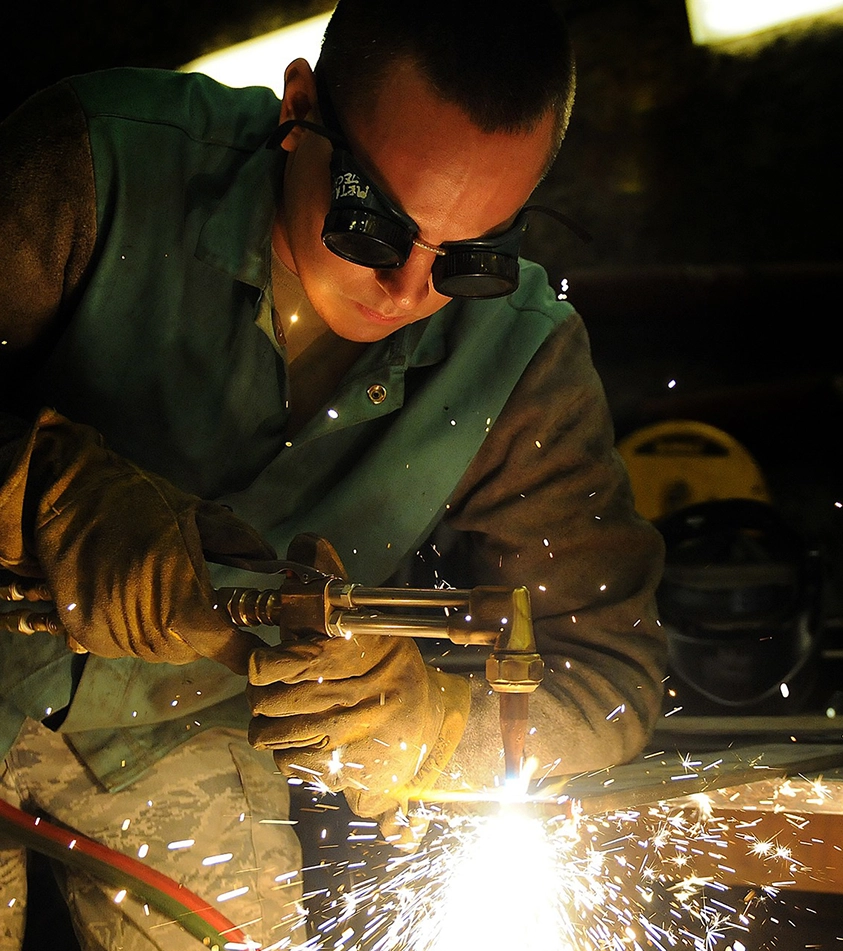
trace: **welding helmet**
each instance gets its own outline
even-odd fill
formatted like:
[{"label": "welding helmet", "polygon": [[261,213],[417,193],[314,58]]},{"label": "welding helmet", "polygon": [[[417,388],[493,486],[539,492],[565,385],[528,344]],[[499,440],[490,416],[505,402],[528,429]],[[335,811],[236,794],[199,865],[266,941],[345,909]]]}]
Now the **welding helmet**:
[{"label": "welding helmet", "polygon": [[818,552],[787,524],[772,505],[756,500],[738,498],[708,501],[676,511],[656,523],[666,544],[666,568],[657,596],[661,620],[667,631],[671,684],[676,693],[675,702],[687,712],[779,713],[796,711],[814,683],[821,624],[821,574]]},{"label": "welding helmet", "polygon": [[325,125],[302,120],[287,120],[267,140],[267,148],[278,148],[294,126],[301,126],[329,140],[333,147],[330,166],[331,184],[331,204],[325,219],[321,237],[325,247],[346,261],[372,269],[395,269],[405,265],[414,245],[435,254],[431,272],[433,286],[437,292],[447,297],[494,298],[506,296],[515,291],[519,283],[519,252],[530,214],[537,212],[547,215],[562,223],[583,240],[590,240],[590,235],[562,213],[540,205],[526,205],[520,210],[511,226],[502,233],[434,246],[419,240],[419,226],[377,186],[356,161],[335,113],[325,85],[317,74],[318,100]]}]

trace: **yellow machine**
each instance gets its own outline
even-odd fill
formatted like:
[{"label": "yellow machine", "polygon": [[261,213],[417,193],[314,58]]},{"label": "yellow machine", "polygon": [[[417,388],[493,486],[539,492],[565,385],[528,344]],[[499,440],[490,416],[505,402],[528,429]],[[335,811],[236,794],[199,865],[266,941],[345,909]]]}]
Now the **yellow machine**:
[{"label": "yellow machine", "polygon": [[769,502],[769,493],[762,473],[756,461],[743,445],[727,433],[707,423],[685,420],[667,420],[643,427],[618,442],[618,450],[627,467],[635,496],[637,510],[647,519],[655,521],[673,512],[688,506],[717,499],[740,498]]}]

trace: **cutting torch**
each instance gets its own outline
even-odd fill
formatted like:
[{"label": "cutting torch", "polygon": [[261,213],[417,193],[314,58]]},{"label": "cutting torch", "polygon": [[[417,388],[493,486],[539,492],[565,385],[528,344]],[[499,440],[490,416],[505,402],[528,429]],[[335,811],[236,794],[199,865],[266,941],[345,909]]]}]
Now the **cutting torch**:
[{"label": "cutting torch", "polygon": [[[262,590],[244,587],[221,588],[216,591],[218,609],[224,610],[235,625],[246,627],[268,626],[280,628],[282,640],[321,635],[348,638],[360,635],[445,639],[456,645],[485,645],[492,648],[485,664],[486,680],[498,695],[506,780],[515,780],[521,775],[528,724],[528,700],[543,678],[543,660],[536,650],[528,588],[483,586],[466,589],[366,587],[294,562],[276,562],[286,579],[278,588]],[[54,635],[66,634],[56,611],[21,607],[0,614],[0,629],[28,634],[44,631]],[[0,587],[0,600],[15,602],[51,602],[53,597],[45,583],[16,577]]]}]

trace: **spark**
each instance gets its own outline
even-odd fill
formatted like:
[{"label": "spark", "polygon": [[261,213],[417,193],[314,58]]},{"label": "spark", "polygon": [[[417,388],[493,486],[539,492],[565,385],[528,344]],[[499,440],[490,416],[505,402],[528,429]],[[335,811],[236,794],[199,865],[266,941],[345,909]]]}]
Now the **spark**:
[{"label": "spark", "polygon": [[225,853],[221,854],[206,857],[202,861],[203,866],[210,866],[224,863],[230,861],[233,857],[233,853]]},{"label": "spark", "polygon": [[174,851],[189,848],[195,844],[195,840],[191,839],[187,839],[183,840],[179,840],[171,842],[167,845],[168,850]]},{"label": "spark", "polygon": [[221,903],[246,894],[250,890],[248,886],[243,886],[218,895],[216,901]]},{"label": "spark", "polygon": [[[742,816],[716,814],[717,794],[694,793],[648,807],[588,816],[569,797],[530,797],[530,776],[559,769],[559,762],[539,768],[535,760],[518,784],[502,784],[478,797],[470,792],[448,794],[433,805],[414,805],[407,821],[422,821],[430,830],[416,852],[388,851],[374,820],[349,820],[336,875],[345,877],[349,885],[308,892],[308,900],[321,904],[309,941],[296,951],[456,951],[477,947],[487,951],[642,951],[646,948],[669,951],[685,946],[694,951],[746,951],[741,941],[765,909],[775,909],[780,889],[810,873],[785,842],[752,834],[761,827]],[[786,798],[791,810],[794,794],[830,795],[821,781],[780,780],[770,799],[773,804]],[[769,871],[769,880],[734,898],[743,859],[753,853]],[[684,777],[719,765],[705,757],[679,756]],[[337,848],[325,834],[323,848]],[[614,781],[609,767],[605,782]],[[304,919],[312,912],[298,909]]]},{"label": "spark", "polygon": [[811,794],[815,800],[823,801],[832,799],[832,793],[830,787],[823,782],[822,778],[818,778],[810,783]]},{"label": "spark", "polygon": [[334,776],[339,774],[343,768],[343,763],[341,757],[341,748],[336,748],[332,750],[327,766],[329,776]]}]

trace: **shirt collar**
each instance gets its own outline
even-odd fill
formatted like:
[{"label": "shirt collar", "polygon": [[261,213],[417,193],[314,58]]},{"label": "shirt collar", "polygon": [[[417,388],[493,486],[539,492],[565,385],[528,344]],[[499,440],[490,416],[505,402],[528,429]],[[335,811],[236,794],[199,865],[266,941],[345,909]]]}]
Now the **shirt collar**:
[{"label": "shirt collar", "polygon": [[247,159],[228,189],[201,229],[196,251],[196,257],[238,280],[262,290],[266,287],[270,279],[270,235],[279,196],[278,190],[282,181],[285,153],[281,150],[273,151],[260,147]]}]

